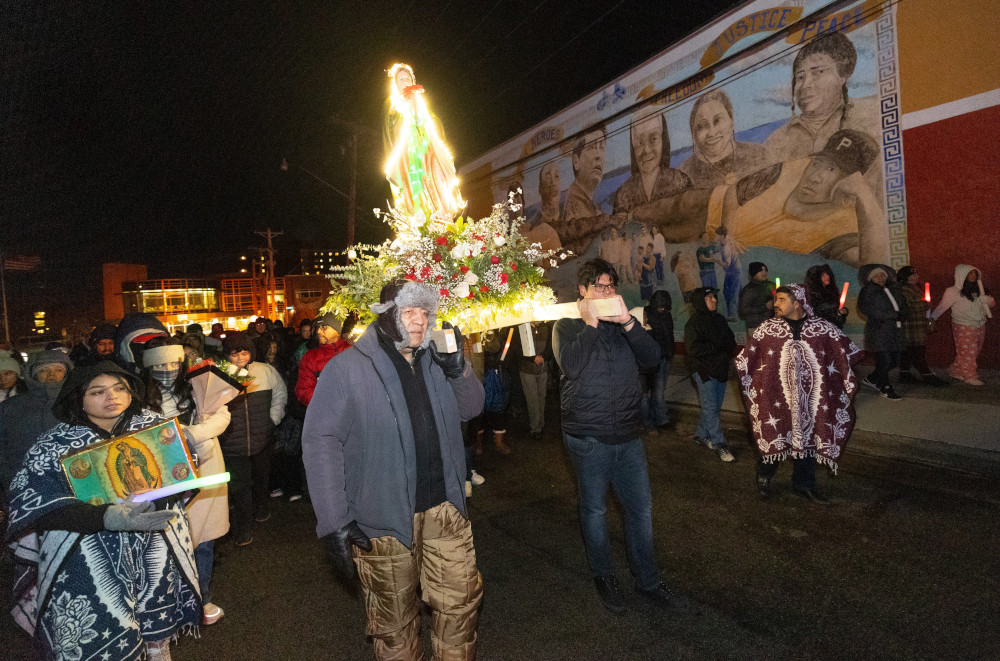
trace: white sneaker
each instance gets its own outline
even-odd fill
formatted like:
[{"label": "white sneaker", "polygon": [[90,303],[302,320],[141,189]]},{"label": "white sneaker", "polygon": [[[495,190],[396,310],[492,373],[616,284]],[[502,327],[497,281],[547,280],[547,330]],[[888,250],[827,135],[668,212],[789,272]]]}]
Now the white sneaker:
[{"label": "white sneaker", "polygon": [[480,486],[485,483],[486,479],[475,471],[475,470],[471,470],[471,484],[475,486]]},{"label": "white sneaker", "polygon": [[467,498],[472,496],[472,482],[467,480],[466,482],[465,480],[465,494]]},{"label": "white sneaker", "polygon": [[210,602],[204,605],[203,610],[203,625],[211,625],[213,624],[223,617],[224,613],[223,609]]},{"label": "white sneaker", "polygon": [[283,490],[279,488],[276,488],[270,492],[270,496],[271,498],[275,498],[282,497],[284,494]]},{"label": "white sneaker", "polygon": [[723,462],[734,462],[735,458],[728,449],[724,446],[720,446],[715,448],[715,452]]}]

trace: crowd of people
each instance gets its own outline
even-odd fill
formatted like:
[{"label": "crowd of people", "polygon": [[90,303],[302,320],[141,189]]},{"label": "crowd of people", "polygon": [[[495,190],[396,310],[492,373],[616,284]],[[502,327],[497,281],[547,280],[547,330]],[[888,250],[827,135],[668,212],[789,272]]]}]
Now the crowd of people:
[{"label": "crowd of people", "polygon": [[[96,325],[85,347],[50,346],[22,366],[19,352],[0,352],[0,480],[4,489],[6,537],[15,565],[15,620],[32,634],[40,657],[169,659],[171,640],[217,622],[225,612],[211,600],[215,542],[227,534],[237,548],[252,544],[254,528],[269,520],[271,498],[310,502],[333,567],[348,581],[358,577],[366,600],[367,629],[379,658],[420,658],[420,601],[431,608],[433,658],[474,659],[478,611],[483,592],[466,501],[485,479],[474,467],[489,432],[496,452],[509,455],[510,392],[518,381],[527,413],[527,439],[539,439],[546,425],[546,395],[558,375],[562,436],[577,479],[583,547],[600,601],[613,614],[628,609],[613,563],[605,515],[609,489],[622,504],[634,591],[664,609],[687,609],[688,598],[663,583],[653,549],[652,497],[642,436],[673,428],[664,394],[676,343],[671,296],[657,288],[639,320],[617,293],[620,275],[614,264],[597,257],[579,268],[579,317],[466,337],[454,328],[455,351],[432,343],[439,293],[416,282],[387,283],[372,310],[376,319],[352,342],[354,319],[325,314],[292,330],[260,317],[241,332],[193,325],[173,335],[152,315],[130,314],[116,324]],[[865,379],[855,375],[862,351],[841,332],[847,315],[830,267],[811,267],[804,283],[772,287],[765,263],[753,262],[743,291],[723,293],[748,327],[747,344],[739,348],[729,320],[719,312],[718,288],[705,285],[685,293],[692,311],[683,330],[684,346],[702,410],[693,438],[726,462],[736,461],[721,430],[720,414],[727,383],[735,369],[758,454],[755,483],[762,498],[771,496],[779,463],[791,460],[793,492],[815,504],[829,504],[816,485],[816,464],[835,469],[855,422],[853,399],[863,383],[896,400],[889,371],[901,365],[900,380],[944,384],[926,365],[926,343],[932,322],[950,310],[957,353],[948,376],[979,386],[976,361],[995,303],[976,268],[959,265],[955,282],[933,311],[922,297],[914,267],[863,266],[858,307],[866,319],[865,346],[876,367]],[[68,454],[176,417],[203,476],[230,472],[230,482],[144,504],[130,490],[123,502],[96,504],[76,499],[59,460]],[[186,374],[209,357],[245,378],[242,393],[214,410],[201,410]]]}]

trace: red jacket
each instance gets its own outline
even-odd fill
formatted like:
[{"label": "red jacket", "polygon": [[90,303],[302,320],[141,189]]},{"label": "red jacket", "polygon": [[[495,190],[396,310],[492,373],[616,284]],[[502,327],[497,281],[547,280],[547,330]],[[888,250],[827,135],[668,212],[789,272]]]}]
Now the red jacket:
[{"label": "red jacket", "polygon": [[303,356],[300,362],[297,382],[295,388],[296,397],[303,405],[308,406],[312,398],[319,375],[328,362],[337,354],[351,346],[342,336],[335,343],[322,345],[308,351]]}]

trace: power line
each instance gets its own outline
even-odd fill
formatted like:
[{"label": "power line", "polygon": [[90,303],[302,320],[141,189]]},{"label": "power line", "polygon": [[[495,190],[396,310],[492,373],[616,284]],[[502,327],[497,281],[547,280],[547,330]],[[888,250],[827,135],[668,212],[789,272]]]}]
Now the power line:
[{"label": "power line", "polygon": [[487,11],[476,25],[471,29],[463,40],[457,44],[453,52],[453,57],[457,56],[462,46],[470,39],[489,16],[504,0],[497,0],[497,2]]},{"label": "power line", "polygon": [[548,0],[543,0],[533,8],[517,25],[504,35],[496,40],[495,45],[478,59],[473,68],[479,67],[486,59],[490,55],[508,38],[517,32],[520,27],[524,25]]},{"label": "power line", "polygon": [[537,70],[554,56],[558,54],[580,37],[601,22],[625,2],[625,0],[620,0],[616,4],[582,30],[565,42],[558,48],[540,61],[536,65],[516,79],[491,98],[490,102],[494,101],[502,96],[509,90],[513,88],[525,78]]}]

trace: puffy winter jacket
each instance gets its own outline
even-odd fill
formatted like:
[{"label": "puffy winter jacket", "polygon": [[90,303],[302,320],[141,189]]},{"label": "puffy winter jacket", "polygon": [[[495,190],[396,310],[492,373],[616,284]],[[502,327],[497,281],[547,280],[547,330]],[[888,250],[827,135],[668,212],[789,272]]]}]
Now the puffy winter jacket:
[{"label": "puffy winter jacket", "polygon": [[287,398],[287,391],[283,381],[275,368],[265,363],[253,362],[246,368],[254,380],[247,386],[247,391],[235,398],[227,405],[231,414],[231,422],[224,432],[219,435],[219,443],[225,456],[252,456],[263,450],[267,445],[271,430],[283,419]]},{"label": "puffy winter jacket", "polygon": [[[878,264],[868,264],[859,269],[859,280],[864,283],[858,298],[858,310],[865,317],[864,348],[869,351],[887,351],[894,352],[903,351],[907,349],[901,321],[906,317],[907,312],[904,295],[896,282],[895,273],[890,267]],[[885,287],[869,281],[868,276],[874,268],[880,268],[888,275]],[[897,304],[894,308],[890,294]]]},{"label": "puffy winter jacket", "polygon": [[296,397],[301,404],[308,406],[312,398],[319,375],[331,359],[338,354],[351,346],[342,336],[336,342],[321,345],[306,352],[298,365],[298,374],[294,390]]},{"label": "puffy winter jacket", "polygon": [[640,404],[643,394],[639,379],[639,369],[648,369],[657,365],[660,358],[660,347],[637,320],[626,333],[621,325],[600,321],[597,328],[590,327],[581,319],[561,319],[554,324],[553,345],[556,360],[562,372],[561,386],[562,428],[565,433],[575,436],[588,436],[608,444],[623,443],[639,437],[642,426]]}]

